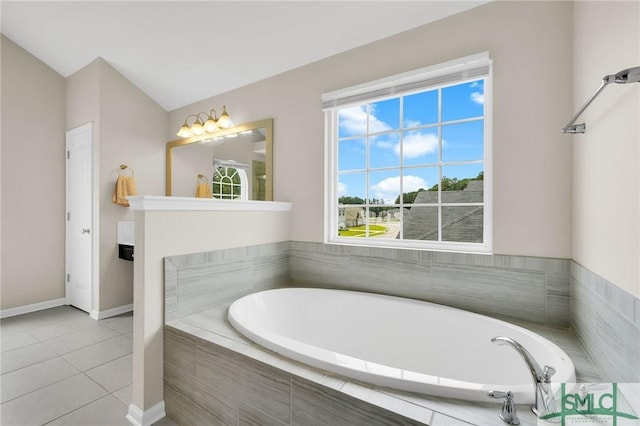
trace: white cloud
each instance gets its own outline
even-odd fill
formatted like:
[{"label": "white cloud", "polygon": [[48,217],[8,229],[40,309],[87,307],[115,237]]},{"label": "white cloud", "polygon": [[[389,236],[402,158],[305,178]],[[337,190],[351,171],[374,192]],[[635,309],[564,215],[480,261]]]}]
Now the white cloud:
[{"label": "white cloud", "polygon": [[418,127],[422,125],[422,123],[418,120],[405,120],[405,122],[404,127],[407,128]]},{"label": "white cloud", "polygon": [[[401,176],[395,176],[384,179],[376,184],[372,185],[371,188],[374,194],[374,198],[383,199],[388,204],[392,204],[400,193]],[[415,191],[421,188],[427,188],[428,186],[427,182],[422,177],[408,175],[403,178],[403,192],[408,192]]]},{"label": "white cloud", "polygon": [[481,92],[472,92],[470,96],[471,100],[476,103],[482,105],[484,105],[484,94]]},{"label": "white cloud", "polygon": [[[403,140],[403,152],[404,158],[417,158],[428,154],[437,152],[438,144],[438,137],[432,133],[427,133],[411,132],[406,135]],[[400,155],[400,147],[398,143],[394,148],[395,155]]]},{"label": "white cloud", "polygon": [[338,182],[338,189],[337,187],[338,197],[349,195],[348,194],[348,190],[347,185],[341,182]]},{"label": "white cloud", "polygon": [[389,134],[385,135],[382,135],[371,137],[370,142],[377,147],[385,149],[395,149],[399,146],[398,143],[398,134]]},{"label": "white cloud", "polygon": [[[362,134],[366,133],[367,125],[367,114],[364,106],[357,106],[340,110],[339,119],[339,125],[349,134]],[[369,132],[372,133],[380,132],[390,130],[391,128],[388,124],[380,120],[374,115],[375,111],[372,111],[369,118]]]}]

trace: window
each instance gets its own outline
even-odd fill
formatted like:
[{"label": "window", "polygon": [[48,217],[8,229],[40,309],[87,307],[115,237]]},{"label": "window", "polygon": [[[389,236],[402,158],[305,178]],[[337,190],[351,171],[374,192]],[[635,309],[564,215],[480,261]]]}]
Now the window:
[{"label": "window", "polygon": [[212,181],[212,194],[214,198],[223,199],[247,199],[247,191],[246,186],[247,178],[246,173],[243,169],[224,166],[217,166],[214,170]]},{"label": "window", "polygon": [[480,54],[428,68],[323,95],[327,126],[328,186],[327,241],[337,243],[407,247],[485,252],[490,251],[491,232],[490,77],[491,64],[487,54]]}]

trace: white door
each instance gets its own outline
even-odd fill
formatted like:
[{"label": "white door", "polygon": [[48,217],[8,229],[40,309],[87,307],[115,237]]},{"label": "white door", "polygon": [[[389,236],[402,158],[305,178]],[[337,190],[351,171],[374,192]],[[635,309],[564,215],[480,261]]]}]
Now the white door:
[{"label": "white door", "polygon": [[91,312],[92,306],[92,294],[93,284],[92,280],[93,246],[94,231],[92,225],[92,123],[67,131],[66,138],[66,280],[66,299],[72,305],[87,312]]}]

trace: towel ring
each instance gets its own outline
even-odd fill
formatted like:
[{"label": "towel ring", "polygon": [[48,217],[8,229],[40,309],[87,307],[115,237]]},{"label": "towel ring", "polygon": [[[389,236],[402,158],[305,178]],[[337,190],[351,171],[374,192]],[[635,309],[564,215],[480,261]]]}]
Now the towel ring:
[{"label": "towel ring", "polygon": [[208,179],[205,175],[201,174],[198,174],[197,177],[198,183],[204,183],[208,184]]},{"label": "towel ring", "polygon": [[134,171],[126,165],[125,164],[121,164],[118,171],[118,175],[121,176],[129,176],[125,174],[124,175],[125,170],[129,170],[131,172],[130,176],[133,177],[134,175]]}]

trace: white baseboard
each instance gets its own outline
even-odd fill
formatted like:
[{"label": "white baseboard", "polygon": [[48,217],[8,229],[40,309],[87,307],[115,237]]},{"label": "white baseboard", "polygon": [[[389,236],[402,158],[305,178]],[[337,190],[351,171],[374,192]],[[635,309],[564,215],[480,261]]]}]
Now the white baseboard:
[{"label": "white baseboard", "polygon": [[0,318],[6,318],[14,316],[38,311],[69,304],[66,298],[57,299],[28,305],[2,310],[0,312]]},{"label": "white baseboard", "polygon": [[96,319],[94,320],[99,320],[115,316],[133,311],[133,304],[130,304],[102,311],[92,310],[90,314],[91,318]]},{"label": "white baseboard", "polygon": [[161,401],[156,404],[144,412],[133,403],[129,405],[128,412],[126,418],[133,426],[150,426],[166,416],[165,411],[165,406],[164,401]]}]

